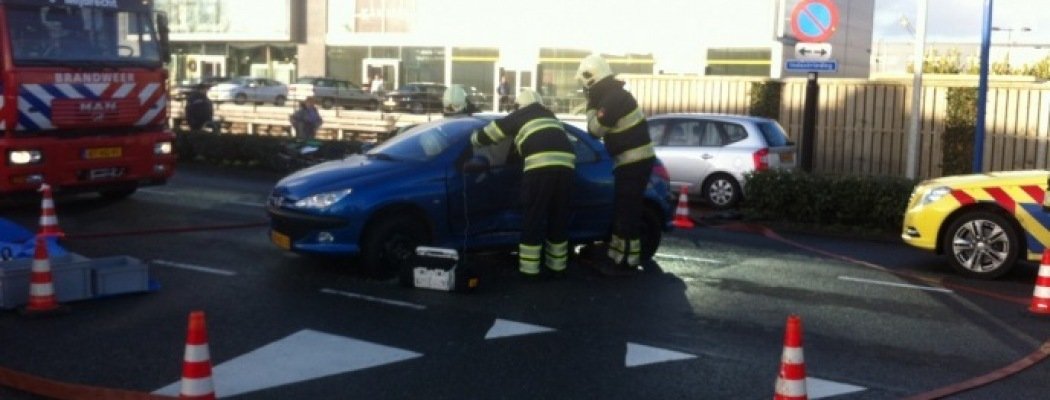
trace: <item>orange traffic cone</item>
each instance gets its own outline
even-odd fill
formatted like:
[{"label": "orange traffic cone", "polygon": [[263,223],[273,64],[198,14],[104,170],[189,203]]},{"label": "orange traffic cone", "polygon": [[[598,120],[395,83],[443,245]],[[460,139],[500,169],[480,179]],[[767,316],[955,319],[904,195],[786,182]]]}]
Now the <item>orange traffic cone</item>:
[{"label": "orange traffic cone", "polygon": [[1046,315],[1050,314],[1050,249],[1044,251],[1042,260],[1036,281],[1032,301],[1029,310],[1033,313]]},{"label": "orange traffic cone", "polygon": [[212,400],[216,399],[212,378],[212,369],[206,331],[204,311],[194,311],[190,313],[186,344],[179,399],[205,399]]},{"label": "orange traffic cone", "polygon": [[807,400],[805,367],[802,344],[801,319],[794,314],[788,317],[780,370],[776,382],[774,400]]},{"label": "orange traffic cone", "polygon": [[61,307],[57,302],[55,292],[46,241],[44,235],[37,235],[35,241],[34,258],[32,263],[30,279],[30,286],[28,303],[23,312],[25,314],[40,314],[60,311]]},{"label": "orange traffic cone", "polygon": [[40,228],[39,233],[46,236],[59,236],[63,235],[58,225],[57,216],[55,210],[51,187],[44,182],[37,191],[42,192],[42,199],[41,214],[39,222]]},{"label": "orange traffic cone", "polygon": [[679,200],[676,209],[673,224],[676,228],[685,229],[691,229],[695,227],[695,225],[689,215],[688,195],[686,186],[682,186],[680,192]]}]

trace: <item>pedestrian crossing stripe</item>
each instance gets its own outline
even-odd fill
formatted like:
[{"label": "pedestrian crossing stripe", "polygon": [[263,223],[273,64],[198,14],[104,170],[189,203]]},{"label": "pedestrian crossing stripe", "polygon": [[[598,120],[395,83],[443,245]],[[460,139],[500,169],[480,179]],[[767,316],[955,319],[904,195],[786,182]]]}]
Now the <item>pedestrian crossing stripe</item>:
[{"label": "pedestrian crossing stripe", "polygon": [[674,361],[697,358],[695,355],[669,350],[633,343],[627,343],[627,349],[625,357],[625,364],[628,368],[670,361]]},{"label": "pedestrian crossing stripe", "polygon": [[496,319],[491,327],[485,336],[486,340],[491,339],[525,335],[532,334],[551,332],[555,331],[555,329],[542,326],[500,319]]},{"label": "pedestrian crossing stripe", "polygon": [[[422,354],[398,348],[311,330],[303,330],[216,366],[212,375],[216,396],[227,397],[300,382],[394,363],[420,357]],[[160,395],[179,396],[181,380],[153,392]]]},{"label": "pedestrian crossing stripe", "polygon": [[866,388],[817,378],[816,378],[806,378],[807,395],[809,399],[817,399],[837,396],[866,390]]}]

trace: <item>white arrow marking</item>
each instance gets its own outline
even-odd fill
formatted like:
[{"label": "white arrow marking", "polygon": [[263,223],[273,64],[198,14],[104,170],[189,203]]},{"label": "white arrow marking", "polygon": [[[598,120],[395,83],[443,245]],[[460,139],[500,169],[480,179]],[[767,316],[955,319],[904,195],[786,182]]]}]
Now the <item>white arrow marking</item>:
[{"label": "white arrow marking", "polygon": [[867,388],[842,383],[814,378],[807,378],[806,383],[808,399],[816,399],[836,396],[844,394],[857,392],[865,390]]},{"label": "white arrow marking", "polygon": [[[226,397],[333,375],[370,368],[419,357],[423,354],[397,348],[311,330],[303,330],[289,336],[219,365],[214,368],[212,378],[217,396]],[[158,394],[178,396],[181,380],[153,392]]]},{"label": "white arrow marking", "polygon": [[645,365],[663,362],[697,358],[695,355],[643,345],[632,343],[627,343],[627,350],[625,358],[625,364],[627,368]]},{"label": "white arrow marking", "polygon": [[493,325],[487,333],[485,339],[490,339],[539,333],[551,332],[556,330],[551,328],[500,319],[496,319]]}]

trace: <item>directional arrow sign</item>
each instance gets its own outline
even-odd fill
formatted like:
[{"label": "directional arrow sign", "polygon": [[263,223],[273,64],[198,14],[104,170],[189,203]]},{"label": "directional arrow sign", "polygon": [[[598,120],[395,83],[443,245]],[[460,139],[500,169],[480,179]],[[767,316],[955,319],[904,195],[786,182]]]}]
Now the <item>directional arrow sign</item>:
[{"label": "directional arrow sign", "polygon": [[827,60],[831,59],[832,47],[830,43],[812,43],[798,42],[795,47],[796,59],[813,60]]}]

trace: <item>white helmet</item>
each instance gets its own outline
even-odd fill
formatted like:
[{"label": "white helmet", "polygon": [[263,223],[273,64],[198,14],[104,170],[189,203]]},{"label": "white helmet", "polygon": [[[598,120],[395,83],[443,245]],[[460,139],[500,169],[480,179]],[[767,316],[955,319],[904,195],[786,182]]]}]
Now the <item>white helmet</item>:
[{"label": "white helmet", "polygon": [[445,89],[442,100],[443,108],[443,112],[451,114],[463,112],[467,107],[467,95],[461,84],[455,84]]},{"label": "white helmet", "polygon": [[586,89],[590,89],[597,82],[605,78],[614,75],[607,62],[603,58],[596,54],[592,54],[584,58],[581,62],[576,74],[576,78]]},{"label": "white helmet", "polygon": [[533,103],[538,103],[542,105],[543,103],[542,97],[535,91],[531,89],[527,88],[523,88],[516,97],[514,102],[519,108],[523,108]]}]

